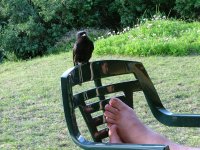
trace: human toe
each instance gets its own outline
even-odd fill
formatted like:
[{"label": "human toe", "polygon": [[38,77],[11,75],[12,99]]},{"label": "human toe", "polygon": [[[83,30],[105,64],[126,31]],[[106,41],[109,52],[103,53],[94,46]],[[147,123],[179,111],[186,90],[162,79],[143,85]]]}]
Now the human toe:
[{"label": "human toe", "polygon": [[109,103],[111,106],[119,110],[123,110],[127,105],[120,100],[121,99],[115,98],[111,98],[110,102]]},{"label": "human toe", "polygon": [[113,107],[109,104],[108,103],[105,107],[105,110],[110,112],[116,115],[119,113],[119,110]]},{"label": "human toe", "polygon": [[115,125],[111,125],[109,128],[109,133],[110,143],[122,143],[122,142],[118,134],[117,133],[117,126]]},{"label": "human toe", "polygon": [[109,118],[111,118],[115,120],[116,119],[116,115],[111,112],[106,110],[104,113],[104,117],[105,116]]},{"label": "human toe", "polygon": [[111,125],[116,123],[116,120],[113,119],[108,117],[105,117],[106,122],[108,125],[108,127]]}]

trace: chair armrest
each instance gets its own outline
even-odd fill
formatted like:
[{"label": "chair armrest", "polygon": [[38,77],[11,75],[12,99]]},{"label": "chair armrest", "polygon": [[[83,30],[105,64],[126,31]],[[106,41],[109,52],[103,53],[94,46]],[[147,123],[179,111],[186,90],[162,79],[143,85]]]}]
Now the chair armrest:
[{"label": "chair armrest", "polygon": [[98,150],[169,150],[169,146],[164,145],[152,144],[125,144],[127,143],[119,144],[103,143],[92,142],[85,140],[81,135],[77,138],[72,138],[75,143],[80,147],[87,150],[88,149],[95,150],[93,149]]},{"label": "chair armrest", "polygon": [[86,149],[90,149],[105,150],[169,150],[169,147],[168,146],[160,145],[148,145],[144,144],[140,145],[130,144],[95,144],[93,145],[84,145],[84,147],[82,148]]},{"label": "chair armrest", "polygon": [[142,64],[138,64],[134,69],[137,80],[138,79],[143,91],[146,98],[148,104],[155,118],[162,123],[169,126],[184,127],[200,127],[200,114],[174,114],[171,112],[165,109],[152,82],[145,69],[143,65]]},{"label": "chair armrest", "polygon": [[168,126],[183,127],[200,127],[200,115],[198,114],[175,114],[167,110],[163,107],[164,108],[160,108],[158,107],[152,106],[151,109],[156,119],[160,121],[162,123]]}]

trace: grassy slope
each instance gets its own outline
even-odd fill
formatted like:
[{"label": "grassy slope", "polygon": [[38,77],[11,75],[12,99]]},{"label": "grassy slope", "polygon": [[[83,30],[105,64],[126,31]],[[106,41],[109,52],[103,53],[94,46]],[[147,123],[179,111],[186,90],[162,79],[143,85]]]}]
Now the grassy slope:
[{"label": "grassy slope", "polygon": [[200,54],[200,22],[187,23],[182,21],[168,20],[155,20],[153,21],[149,21],[134,28],[132,28],[127,32],[127,28],[124,29],[126,32],[115,36],[110,36],[106,38],[101,39],[96,42],[96,53],[101,54],[115,54],[130,55],[134,56],[137,55],[141,56],[158,55],[169,55],[182,56],[190,54]]},{"label": "grassy slope", "polygon": [[[78,149],[71,140],[66,128],[63,112],[60,87],[60,76],[66,69],[72,66],[71,53],[62,53],[62,54],[35,59],[25,62],[10,62],[0,65],[0,135],[0,149],[54,149]],[[199,62],[200,56],[188,57],[146,57],[142,58],[136,57],[106,56],[100,57],[94,56],[92,60],[107,59],[122,59],[142,61],[147,69],[166,107],[174,112],[199,113],[200,101],[200,80],[199,76],[200,72],[200,67]],[[184,143],[188,145],[200,146],[200,131],[198,128],[194,129],[186,128],[172,128],[166,127],[157,122],[152,116],[146,104],[142,99],[141,95],[138,95],[135,104],[137,113],[142,120],[154,129],[166,135],[171,139],[180,143]]]}]

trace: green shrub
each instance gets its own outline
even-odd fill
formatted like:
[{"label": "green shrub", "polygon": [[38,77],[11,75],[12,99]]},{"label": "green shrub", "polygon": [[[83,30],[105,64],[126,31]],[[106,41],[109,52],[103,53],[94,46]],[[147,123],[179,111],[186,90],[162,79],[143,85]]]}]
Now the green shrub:
[{"label": "green shrub", "polygon": [[155,14],[159,12],[162,12],[163,14],[173,16],[175,12],[174,11],[172,8],[174,8],[175,4],[175,0],[116,0],[116,5],[118,12],[120,16],[121,24],[121,26],[125,27],[127,26],[131,26],[136,23],[138,23],[138,19],[141,18],[150,18]]},{"label": "green shrub", "polygon": [[32,0],[28,1],[14,0],[1,0],[0,13],[1,24],[0,41],[0,48],[7,52],[13,52],[18,58],[23,59],[27,59],[38,56],[41,56],[46,53],[50,53],[54,51],[53,47],[58,44],[60,40],[65,34],[65,33],[73,28],[77,28],[90,26],[109,27],[117,25],[114,20],[118,17],[114,16],[113,7],[111,7],[113,0],[107,1],[100,0],[96,1],[83,1],[65,0],[61,2],[59,1],[48,1]]},{"label": "green shrub", "polygon": [[186,23],[182,21],[158,20],[153,21],[149,21],[139,26],[134,28],[127,32],[116,35],[112,35],[107,38],[101,39],[95,42],[95,53],[100,54],[112,54],[133,55],[131,56],[137,55],[141,56],[158,55],[169,55],[180,56],[192,54],[200,54],[200,23],[196,22],[192,23]]},{"label": "green shrub", "polygon": [[176,6],[175,8],[178,13],[182,18],[190,20],[200,20],[200,1],[198,0],[176,0]]},{"label": "green shrub", "polygon": [[[19,58],[23,59],[27,59],[38,56],[41,56],[47,52],[49,48],[51,48],[60,38],[66,30],[66,29],[60,22],[56,22],[55,12],[51,10],[51,13],[46,13],[45,18],[43,15],[46,8],[50,9],[49,7],[44,4],[48,3],[43,1],[44,2],[39,3],[39,1],[30,1],[10,0],[6,1],[2,0],[2,5],[1,9],[2,17],[5,23],[2,27],[1,34],[0,32],[1,40],[0,38],[1,48],[6,52],[10,52],[15,54]],[[52,2],[51,7],[53,10],[59,6],[61,6]],[[45,8],[41,6],[45,6]]]},{"label": "green shrub", "polygon": [[26,59],[34,57],[40,55],[40,56],[44,54],[48,45],[43,45],[45,44],[44,40],[46,35],[45,36],[45,31],[43,26],[41,24],[37,23],[35,23],[33,19],[30,19],[28,22],[20,24],[14,25],[10,24],[7,26],[6,27],[2,33],[2,45],[1,45],[6,51],[10,52],[14,52],[15,55],[19,58]]}]

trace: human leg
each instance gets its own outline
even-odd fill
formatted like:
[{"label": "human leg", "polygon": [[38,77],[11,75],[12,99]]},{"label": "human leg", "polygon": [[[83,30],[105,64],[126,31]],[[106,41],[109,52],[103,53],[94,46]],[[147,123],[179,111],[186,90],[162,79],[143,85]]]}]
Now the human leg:
[{"label": "human leg", "polygon": [[[112,129],[111,127],[109,132],[110,132],[112,136],[111,139],[115,139],[116,138],[113,137],[118,136],[120,140],[120,142],[122,141],[126,143],[145,144],[162,144],[169,145],[171,150],[200,150],[199,148],[193,148],[180,145],[173,142],[169,140],[165,137],[153,131],[143,124],[137,117],[134,111],[128,106],[120,100],[116,98],[114,98],[110,100],[109,104],[105,106],[105,112],[104,114],[108,123],[111,124],[110,126],[112,127],[112,124],[115,125]],[[116,144],[117,140],[115,140]],[[112,140],[111,141],[112,144]]]},{"label": "human leg", "polygon": [[[168,144],[169,140],[168,142],[164,137],[158,139],[163,141],[153,141],[157,135],[158,134],[152,131],[141,122],[137,117],[134,111],[128,106],[120,100],[115,98],[116,99],[111,99],[110,104],[105,106],[105,110],[106,110],[104,114],[106,117],[107,122],[111,124],[116,124],[118,133],[123,140],[124,141],[128,143],[140,143],[147,144],[155,142],[160,142]],[[145,138],[145,142],[144,140]]]}]

